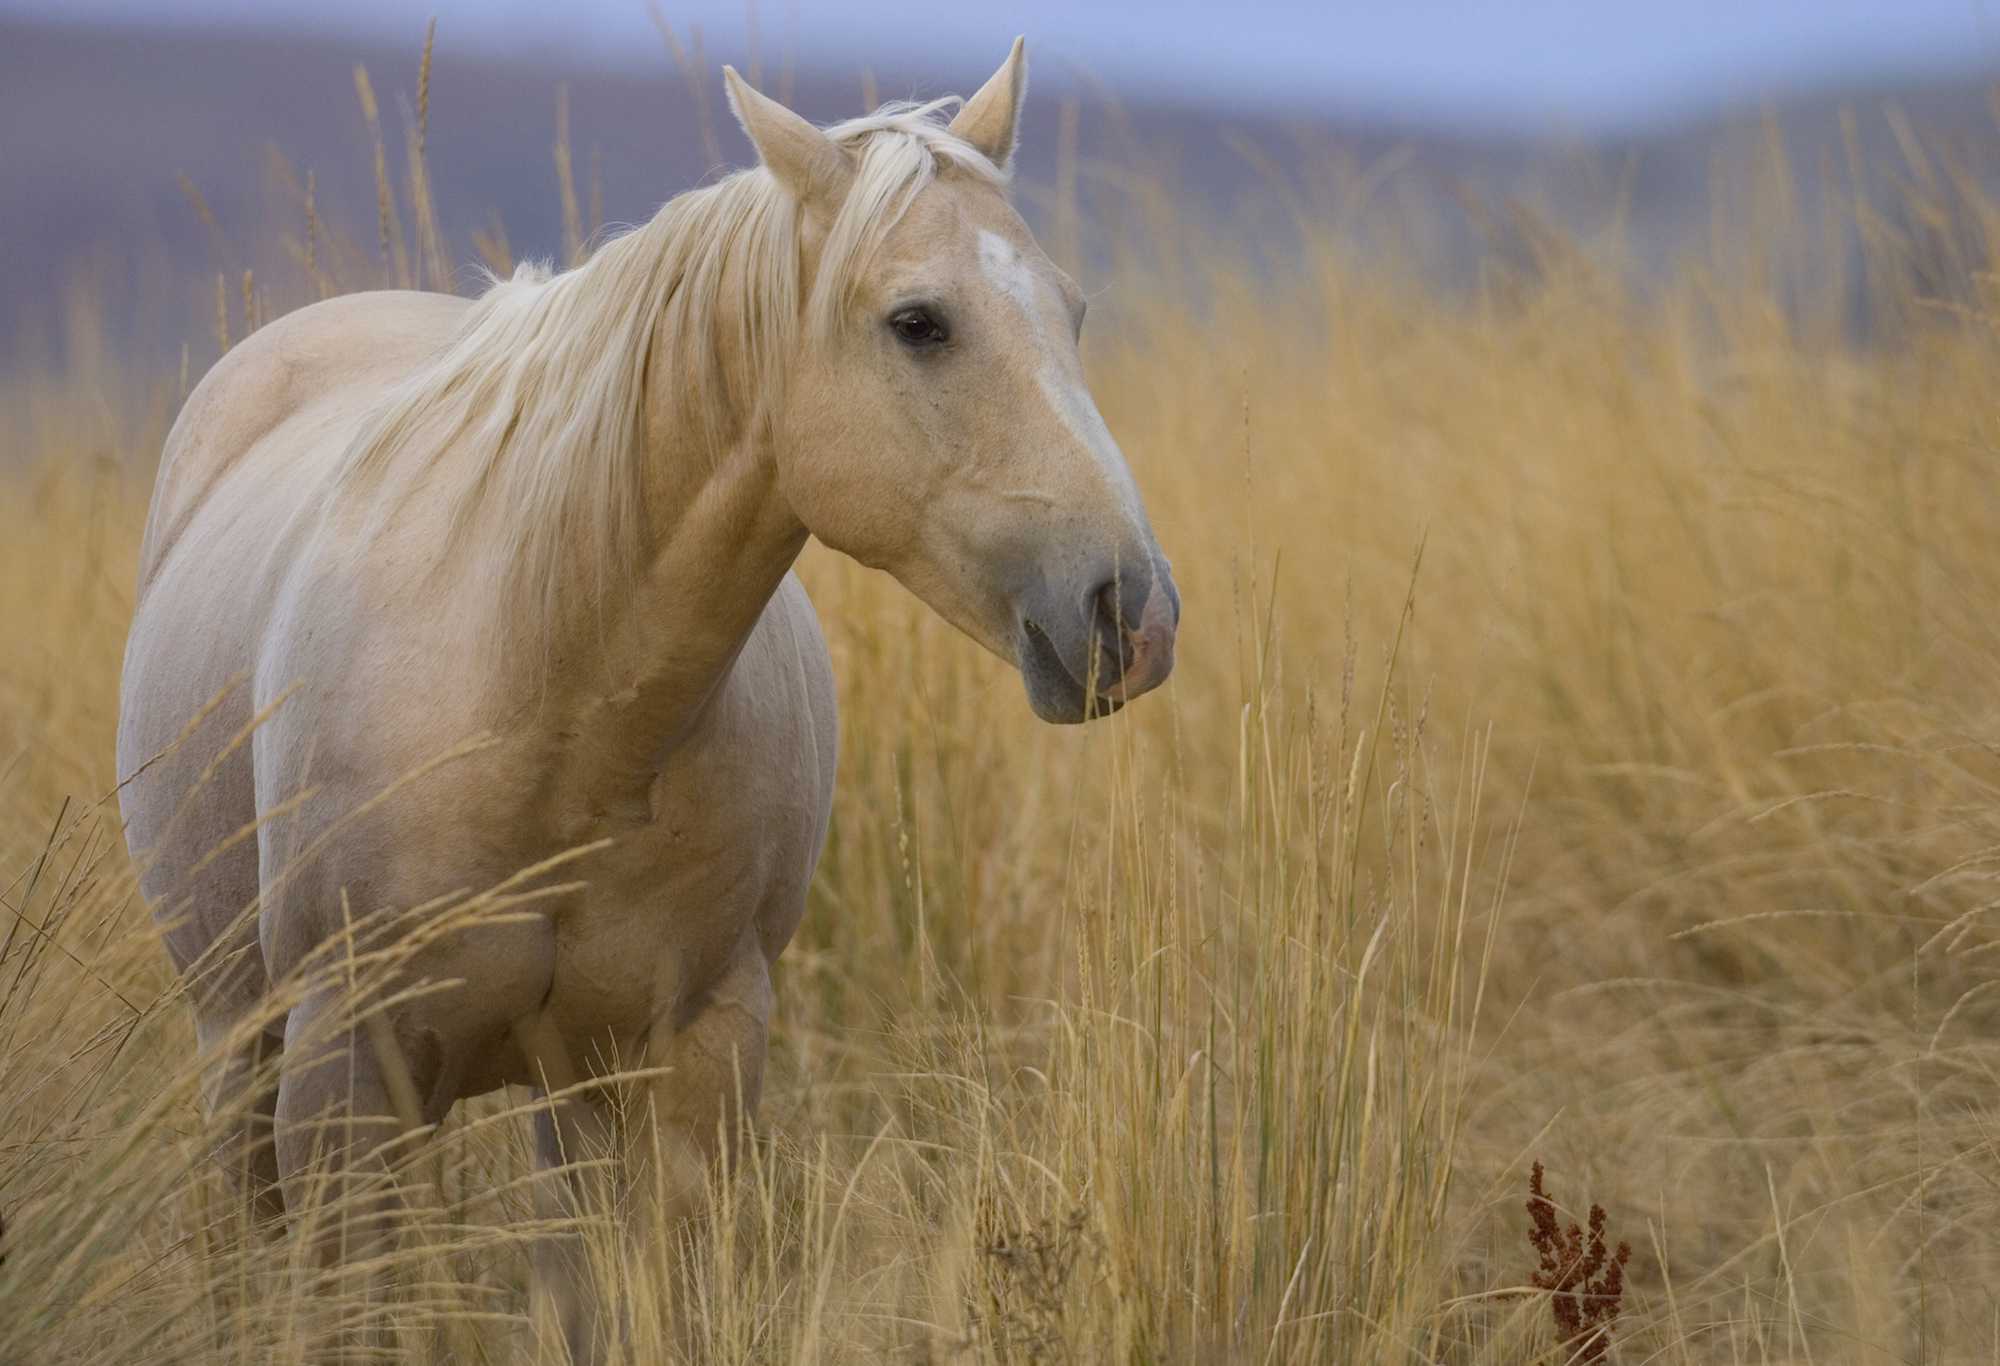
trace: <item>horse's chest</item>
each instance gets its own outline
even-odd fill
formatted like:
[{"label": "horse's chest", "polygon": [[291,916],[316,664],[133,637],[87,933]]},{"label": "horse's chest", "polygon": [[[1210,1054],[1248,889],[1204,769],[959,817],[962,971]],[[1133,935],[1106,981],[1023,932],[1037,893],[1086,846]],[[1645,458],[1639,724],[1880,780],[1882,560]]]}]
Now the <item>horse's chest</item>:
[{"label": "horse's chest", "polygon": [[755,844],[707,819],[696,822],[661,821],[628,832],[624,841],[593,860],[588,888],[558,915],[550,1006],[568,1026],[636,1036],[723,970],[737,946],[771,908],[804,889],[787,887]]},{"label": "horse's chest", "polygon": [[831,792],[831,750],[815,733],[834,724],[830,713],[815,715],[815,698],[787,697],[751,676],[719,697],[711,721],[668,756],[648,791],[645,818],[606,827],[611,846],[590,859],[586,889],[559,917],[550,1005],[567,1028],[634,1038],[708,988],[734,955],[754,946],[774,958],[797,925],[825,829]]}]

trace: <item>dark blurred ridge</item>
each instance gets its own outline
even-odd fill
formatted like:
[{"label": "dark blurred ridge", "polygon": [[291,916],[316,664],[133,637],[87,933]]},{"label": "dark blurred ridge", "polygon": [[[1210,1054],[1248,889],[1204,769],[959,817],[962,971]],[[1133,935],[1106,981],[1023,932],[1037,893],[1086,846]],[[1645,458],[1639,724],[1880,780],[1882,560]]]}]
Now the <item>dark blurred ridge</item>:
[{"label": "dark blurred ridge", "polygon": [[[1106,92],[1064,87],[1056,74],[1038,81],[1021,161],[1033,217],[1064,156],[1064,100],[1075,99],[1074,150],[1086,200],[1130,170],[1166,178],[1190,222],[1227,225],[1252,255],[1280,261],[1296,241],[1296,220],[1364,196],[1375,208],[1340,220],[1356,252],[1395,249],[1447,285],[1471,277],[1475,262],[1533,250],[1533,234],[1549,229],[1591,239],[1613,228],[1626,246],[1622,263],[1641,278],[1690,252],[1712,252],[1731,234],[1766,230],[1718,189],[1755,181],[1779,145],[1799,204],[1844,201],[1926,176],[1990,185],[2000,178],[1987,82],[1973,79],[1902,89],[1821,90],[1643,135],[1557,145],[1341,119],[1259,117],[1154,99],[1117,108]],[[176,354],[185,338],[208,344],[218,274],[231,292],[244,270],[284,270],[278,243],[304,233],[299,182],[311,170],[322,222],[372,245],[376,202],[370,137],[356,96],[353,68],[366,65],[380,99],[392,173],[401,182],[421,35],[402,48],[176,31],[94,30],[0,22],[0,326],[0,362],[63,364],[79,292],[88,292],[104,342],[128,354]],[[446,32],[439,41],[430,95],[428,154],[434,196],[454,261],[473,261],[470,232],[500,223],[516,256],[560,256],[564,217],[552,158],[558,84],[567,82],[577,193],[605,224],[634,221],[716,168],[704,153],[695,101],[662,48],[656,77],[459,55]],[[863,109],[863,75],[810,69],[764,77],[809,116],[828,121]],[[881,72],[872,87],[881,98],[970,88],[983,71]],[[707,72],[709,117],[727,166],[748,157]]]}]

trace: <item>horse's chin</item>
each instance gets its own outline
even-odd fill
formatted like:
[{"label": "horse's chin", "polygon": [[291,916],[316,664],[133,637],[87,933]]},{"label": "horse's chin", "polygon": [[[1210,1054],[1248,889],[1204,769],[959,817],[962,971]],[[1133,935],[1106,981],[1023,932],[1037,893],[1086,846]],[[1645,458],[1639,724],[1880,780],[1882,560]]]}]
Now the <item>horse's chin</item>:
[{"label": "horse's chin", "polygon": [[1030,624],[1023,631],[1018,656],[1018,665],[1031,708],[1040,720],[1054,724],[1075,724],[1111,715],[1121,708],[1123,702],[1098,693],[1094,694],[1070,672],[1047,635]]}]

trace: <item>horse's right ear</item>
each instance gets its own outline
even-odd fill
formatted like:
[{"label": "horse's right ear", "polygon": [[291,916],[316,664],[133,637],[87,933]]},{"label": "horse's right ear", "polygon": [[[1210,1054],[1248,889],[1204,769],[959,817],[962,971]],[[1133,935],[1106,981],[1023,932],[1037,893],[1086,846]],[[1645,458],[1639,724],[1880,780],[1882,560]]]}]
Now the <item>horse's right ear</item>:
[{"label": "horse's right ear", "polygon": [[843,203],[856,173],[851,158],[819,129],[788,108],[753,89],[731,66],[723,67],[727,97],[733,113],[755,147],[763,166],[803,205],[830,222]]},{"label": "horse's right ear", "polygon": [[994,74],[962,107],[949,126],[949,131],[970,144],[1003,172],[1007,170],[1018,143],[1020,111],[1025,97],[1026,67],[1024,38],[1017,36],[1007,58]]}]

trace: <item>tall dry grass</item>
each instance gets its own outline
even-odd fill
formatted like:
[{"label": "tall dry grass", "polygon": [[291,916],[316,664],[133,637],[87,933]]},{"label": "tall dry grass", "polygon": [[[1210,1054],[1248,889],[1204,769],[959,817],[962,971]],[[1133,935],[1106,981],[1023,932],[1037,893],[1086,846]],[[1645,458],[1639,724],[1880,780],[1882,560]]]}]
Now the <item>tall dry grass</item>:
[{"label": "tall dry grass", "polygon": [[[1610,1360],[1687,1362],[1980,1361],[2000,1355],[2000,1020],[1993,889],[2000,856],[1993,298],[2000,206],[1937,180],[1837,208],[1862,269],[1801,292],[1798,222],[1756,214],[1642,297],[1624,286],[1604,247],[1541,233],[1494,250],[1476,289],[1446,292],[1349,244],[1366,187],[1335,177],[1285,207],[1305,247],[1277,269],[1144,186],[1119,199],[1087,352],[1096,396],[1130,456],[1187,598],[1178,673],[1160,695],[1083,731],[1037,727],[1011,678],[886,580],[813,548],[803,566],[835,653],[845,734],[837,812],[804,929],[784,959],[762,1133],[704,1225],[654,1244],[623,1241],[608,1209],[587,1222],[593,1271],[626,1320],[630,1360],[880,1361],[1562,1362],[1523,1202],[1529,1162],[1634,1248]],[[523,1095],[463,1107],[398,1173],[410,1206],[394,1306],[320,1279],[290,1243],[247,1240],[207,1169],[192,1030],[135,894],[109,794],[118,665],[151,464],[187,376],[135,374],[101,344],[62,372],[8,378],[0,655],[0,1361],[298,1360],[326,1317],[391,1316],[413,1360],[496,1361],[528,1350],[524,1241],[533,1230]],[[330,288],[444,269],[420,159],[398,190],[375,124],[382,197],[360,246],[334,241],[318,204],[276,229],[303,269],[219,299],[217,339]],[[1048,239],[1079,243],[1069,151]],[[1870,304],[1867,344],[1847,325],[1854,296]]]}]

